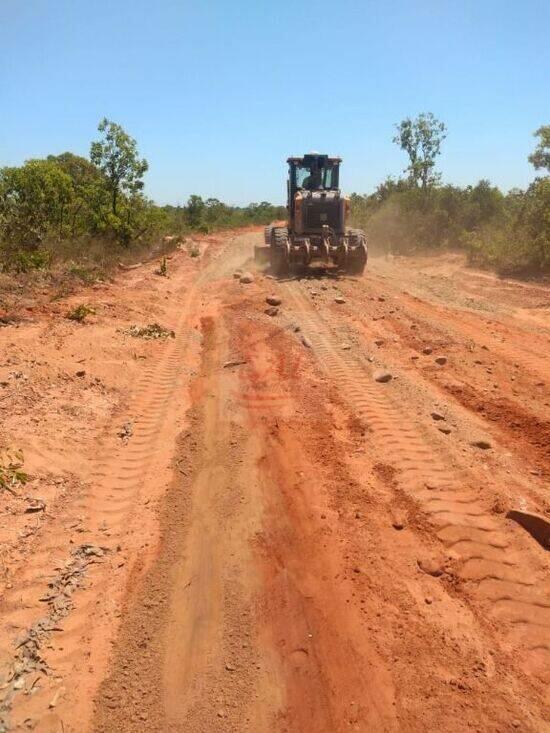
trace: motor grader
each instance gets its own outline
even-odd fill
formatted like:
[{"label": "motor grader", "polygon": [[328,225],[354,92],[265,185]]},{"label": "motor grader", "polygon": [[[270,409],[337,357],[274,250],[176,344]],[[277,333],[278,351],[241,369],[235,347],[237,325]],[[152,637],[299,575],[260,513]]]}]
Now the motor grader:
[{"label": "motor grader", "polygon": [[339,178],[340,158],[317,153],[310,153],[300,157],[291,157],[287,159],[289,170],[287,186],[288,221],[286,226],[268,226],[265,230],[264,258],[268,253],[272,272],[278,276],[285,276],[292,270],[305,268],[318,263],[331,264],[350,274],[362,275],[367,262],[367,241],[363,231],[346,227],[346,221],[349,215],[350,201],[339,189]]}]

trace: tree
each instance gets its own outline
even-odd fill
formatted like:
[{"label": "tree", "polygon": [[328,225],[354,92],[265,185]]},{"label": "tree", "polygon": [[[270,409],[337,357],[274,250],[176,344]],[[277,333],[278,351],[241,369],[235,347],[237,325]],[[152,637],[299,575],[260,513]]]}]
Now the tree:
[{"label": "tree", "polygon": [[148,168],[147,160],[139,158],[136,141],[127,134],[121,126],[105,118],[98,125],[98,131],[103,133],[103,139],[91,143],[90,154],[91,160],[99,169],[103,173],[110,196],[112,213],[114,217],[118,217],[118,205],[121,193],[127,194],[131,197],[141,192],[144,186],[143,177]]},{"label": "tree", "polygon": [[49,155],[46,160],[54,163],[71,178],[73,191],[70,210],[68,212],[68,220],[71,237],[96,229],[102,210],[109,206],[104,177],[101,172],[90,160],[69,152],[65,152],[59,155]]},{"label": "tree", "polygon": [[189,197],[186,208],[186,214],[188,223],[191,228],[195,228],[201,226],[205,207],[205,204],[203,200],[200,196],[194,194]]},{"label": "tree", "polygon": [[49,234],[62,239],[67,221],[67,215],[72,199],[72,185],[70,176],[51,160],[30,160],[20,167],[4,168],[0,170],[0,226],[4,240],[14,246],[32,250],[37,248]]},{"label": "tree", "polygon": [[529,156],[528,160],[537,170],[542,169],[546,169],[550,174],[550,125],[542,125],[533,135],[540,138],[534,152]]},{"label": "tree", "polygon": [[420,184],[423,190],[436,183],[440,176],[434,172],[436,158],[440,153],[441,144],[446,136],[446,127],[444,123],[437,120],[432,113],[423,113],[413,120],[407,118],[396,125],[397,133],[392,141],[397,144],[408,154],[410,163],[404,172],[408,172],[410,181],[416,186]]}]

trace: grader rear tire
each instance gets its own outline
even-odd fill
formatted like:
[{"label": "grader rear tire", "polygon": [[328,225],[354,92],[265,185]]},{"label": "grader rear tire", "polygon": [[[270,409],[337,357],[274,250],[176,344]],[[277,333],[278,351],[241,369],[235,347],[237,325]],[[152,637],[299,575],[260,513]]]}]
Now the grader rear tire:
[{"label": "grader rear tire", "polygon": [[368,256],[366,237],[362,230],[355,229],[351,229],[348,233],[349,248],[347,257],[346,268],[346,273],[353,275],[362,275],[366,267]]}]

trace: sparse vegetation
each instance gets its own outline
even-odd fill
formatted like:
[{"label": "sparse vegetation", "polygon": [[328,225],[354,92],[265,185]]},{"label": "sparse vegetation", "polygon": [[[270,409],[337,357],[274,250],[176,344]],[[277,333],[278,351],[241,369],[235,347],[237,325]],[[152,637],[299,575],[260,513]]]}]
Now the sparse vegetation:
[{"label": "sparse vegetation", "polygon": [[207,233],[222,229],[255,225],[264,225],[276,220],[285,219],[287,209],[283,206],[274,206],[268,202],[252,203],[245,207],[228,206],[214,197],[203,200],[200,196],[192,195],[185,206],[178,207],[170,206],[162,207],[170,223],[170,231],[182,234],[194,231],[201,233]]},{"label": "sparse vegetation", "polygon": [[124,332],[135,338],[140,338],[148,340],[153,340],[171,338],[175,338],[175,331],[167,329],[156,323],[141,327],[134,325],[131,326]]},{"label": "sparse vegetation", "polygon": [[[91,144],[90,159],[67,152],[25,162],[22,166],[0,168],[0,274],[43,284],[51,283],[63,292],[70,292],[67,282],[91,282],[105,277],[121,263],[137,262],[172,250],[186,233],[208,233],[219,229],[264,224],[286,217],[286,209],[264,201],[243,207],[229,206],[215,198],[204,199],[193,193],[184,206],[157,206],[143,195],[143,177],[149,165],[139,154],[136,141],[118,124],[105,118],[99,125],[100,138]],[[540,273],[550,271],[550,215],[549,211],[550,125],[543,125],[535,132],[538,142],[529,160],[541,175],[525,191],[513,190],[505,194],[486,180],[463,188],[443,183],[435,165],[448,129],[429,112],[399,122],[393,140],[409,157],[403,179],[388,178],[371,194],[352,194],[351,201],[353,224],[366,230],[374,250],[404,254],[426,249],[460,247],[466,251],[472,263],[509,274]],[[191,257],[199,257],[200,249],[194,244],[187,248]],[[157,271],[163,276],[167,273],[165,260]]]},{"label": "sparse vegetation", "polygon": [[[176,247],[180,238],[194,231],[206,233],[219,229],[266,223],[284,216],[284,209],[264,202],[243,207],[228,206],[216,199],[204,199],[193,194],[184,206],[158,206],[143,195],[143,178],[149,163],[139,155],[137,143],[119,124],[104,118],[99,125],[99,139],[91,143],[89,159],[69,152],[26,161],[22,166],[0,168],[0,273],[42,285],[57,284],[62,277],[89,282],[109,275],[120,262],[130,263],[161,255]],[[165,233],[174,236],[163,241]]]},{"label": "sparse vegetation", "polygon": [[[445,125],[429,115],[420,115],[416,120],[407,119],[397,125],[398,133],[393,140],[408,154],[407,178],[395,180],[391,177],[378,186],[372,195],[351,194],[352,219],[355,225],[366,230],[372,248],[385,253],[410,254],[424,250],[440,250],[446,248],[460,248],[466,251],[470,262],[478,266],[489,267],[502,274],[513,275],[546,273],[550,271],[550,176],[536,178],[526,191],[513,190],[505,194],[487,180],[481,180],[474,186],[459,187],[442,183],[434,167],[446,132]],[[550,126],[543,126],[535,133],[540,141],[529,159],[537,170],[545,169],[550,172]]]},{"label": "sparse vegetation", "polygon": [[155,275],[156,274],[163,277],[168,277],[168,270],[166,257],[164,257],[161,262],[158,269],[156,270],[155,271]]},{"label": "sparse vegetation", "polygon": [[88,315],[94,314],[95,312],[93,308],[85,304],[80,304],[69,311],[66,315],[67,319],[81,323],[84,322]]},{"label": "sparse vegetation", "polygon": [[24,485],[28,480],[28,474],[23,470],[24,462],[22,451],[5,451],[0,453],[0,489],[9,491],[10,493],[15,494],[15,488],[19,485]]}]

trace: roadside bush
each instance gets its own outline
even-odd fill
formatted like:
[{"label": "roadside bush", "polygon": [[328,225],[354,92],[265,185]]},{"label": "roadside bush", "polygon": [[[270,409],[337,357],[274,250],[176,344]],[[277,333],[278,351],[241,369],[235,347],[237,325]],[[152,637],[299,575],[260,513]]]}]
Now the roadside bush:
[{"label": "roadside bush", "polygon": [[69,320],[75,321],[80,323],[84,322],[88,315],[92,315],[96,312],[93,308],[85,304],[80,304],[72,309],[66,314],[66,318]]},{"label": "roadside bush", "polygon": [[47,250],[34,250],[32,251],[18,250],[12,251],[4,251],[0,253],[0,268],[5,272],[13,272],[18,274],[30,272],[34,270],[38,270],[43,271],[48,269],[51,261],[51,253]]},{"label": "roadside bush", "polygon": [[499,222],[499,226],[484,226],[468,234],[465,238],[470,263],[493,268],[503,275],[545,273],[550,272],[550,178],[536,180],[518,200],[518,194],[514,193],[513,205],[504,220]]},{"label": "roadside bush", "polygon": [[408,182],[387,180],[370,196],[351,195],[351,212],[353,224],[366,230],[372,251],[405,255],[428,250],[451,248],[465,248],[471,264],[492,268],[503,274],[546,273],[550,267],[550,177],[536,179],[526,191],[513,190],[506,195],[484,179],[474,187],[436,186],[425,191],[412,186]]},{"label": "roadside bush", "polygon": [[65,231],[66,213],[72,194],[71,178],[53,162],[42,160],[30,160],[19,168],[0,168],[0,223],[2,240],[8,247],[16,249],[35,250],[52,233],[62,237]]}]

